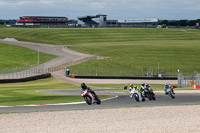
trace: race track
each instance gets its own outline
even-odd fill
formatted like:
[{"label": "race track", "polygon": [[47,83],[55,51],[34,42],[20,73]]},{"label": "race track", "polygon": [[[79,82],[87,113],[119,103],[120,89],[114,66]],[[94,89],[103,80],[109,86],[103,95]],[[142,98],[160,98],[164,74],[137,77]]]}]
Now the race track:
[{"label": "race track", "polygon": [[[145,107],[162,106],[166,106],[185,105],[191,105],[200,104],[200,94],[176,94],[176,98],[174,100],[170,97],[163,94],[156,94],[156,100],[154,101],[149,101],[147,98],[145,102],[136,102],[135,99],[130,99],[128,93],[112,93],[103,91],[106,89],[102,89],[104,90],[96,90],[97,95],[111,95],[114,97],[112,98],[104,101],[103,100],[101,105],[95,105],[97,104],[89,105],[88,105],[84,102],[77,103],[73,104],[57,105],[49,105],[33,106],[35,105],[29,106],[9,107],[0,107],[0,113],[22,112],[29,112],[48,111],[54,111],[73,110],[80,110],[99,109],[120,108],[139,107]],[[73,95],[80,94],[80,90],[56,90],[56,92],[52,90],[46,92],[53,93],[64,94],[68,95],[71,94]]]}]

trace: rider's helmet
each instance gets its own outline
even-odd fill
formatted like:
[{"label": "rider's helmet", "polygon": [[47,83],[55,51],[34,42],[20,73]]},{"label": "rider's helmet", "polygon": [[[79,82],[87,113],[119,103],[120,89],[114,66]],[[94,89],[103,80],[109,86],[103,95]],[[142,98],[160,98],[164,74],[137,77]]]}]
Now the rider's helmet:
[{"label": "rider's helmet", "polygon": [[145,86],[145,83],[142,83],[142,86]]},{"label": "rider's helmet", "polygon": [[87,87],[85,83],[81,83],[81,87],[83,91],[84,90],[88,88]]},{"label": "rider's helmet", "polygon": [[165,85],[165,88],[169,88],[170,86],[167,82]]},{"label": "rider's helmet", "polygon": [[133,87],[133,84],[130,84],[130,87]]},{"label": "rider's helmet", "polygon": [[137,86],[134,86],[135,89],[137,89]]}]

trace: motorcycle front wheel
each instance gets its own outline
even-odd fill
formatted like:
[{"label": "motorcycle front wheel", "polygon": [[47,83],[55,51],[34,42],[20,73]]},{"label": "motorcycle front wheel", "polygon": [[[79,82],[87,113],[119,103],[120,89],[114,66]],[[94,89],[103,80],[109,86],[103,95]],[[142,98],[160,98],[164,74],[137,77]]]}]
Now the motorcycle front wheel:
[{"label": "motorcycle front wheel", "polygon": [[100,99],[97,95],[95,96],[96,102],[99,106],[101,104],[101,100]]},{"label": "motorcycle front wheel", "polygon": [[155,94],[153,92],[152,97],[153,98],[151,99],[156,100]]},{"label": "motorcycle front wheel", "polygon": [[92,104],[92,101],[90,97],[89,96],[85,96],[84,98],[87,104],[90,105]]},{"label": "motorcycle front wheel", "polygon": [[134,97],[137,102],[139,102],[139,95],[138,94],[134,94]]},{"label": "motorcycle front wheel", "polygon": [[149,94],[147,96],[150,101],[152,100],[152,96],[153,95]]},{"label": "motorcycle front wheel", "polygon": [[171,92],[170,95],[173,100],[175,97]]}]

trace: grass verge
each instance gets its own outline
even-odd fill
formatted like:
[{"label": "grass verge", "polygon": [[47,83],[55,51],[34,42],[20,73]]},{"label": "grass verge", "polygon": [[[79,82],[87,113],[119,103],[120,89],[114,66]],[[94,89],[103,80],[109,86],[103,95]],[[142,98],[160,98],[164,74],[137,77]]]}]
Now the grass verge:
[{"label": "grass verge", "polygon": [[[56,89],[79,89],[79,86],[76,86],[71,84],[58,81],[51,77],[51,78],[34,81],[27,82],[21,83],[14,83],[4,84],[0,84],[0,106],[7,105],[20,105],[39,104],[50,104],[61,103],[78,102],[83,101],[83,98],[79,95],[64,95],[45,93],[39,92],[37,92],[41,90]],[[111,96],[98,96],[102,99],[110,97]]]}]

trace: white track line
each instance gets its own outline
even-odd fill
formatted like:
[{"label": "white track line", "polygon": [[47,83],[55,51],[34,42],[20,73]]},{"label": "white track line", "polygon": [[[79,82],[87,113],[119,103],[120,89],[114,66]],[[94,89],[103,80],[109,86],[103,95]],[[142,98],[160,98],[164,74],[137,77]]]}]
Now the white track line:
[{"label": "white track line", "polygon": [[[87,103],[84,101],[83,102],[79,102],[65,103],[51,104],[42,104],[28,105],[14,105],[4,106],[0,106],[0,108],[16,107],[30,107],[45,106],[52,106],[67,105],[74,105]],[[119,97],[117,96],[109,98],[106,99],[101,100],[104,101],[105,101],[113,99]]]}]

